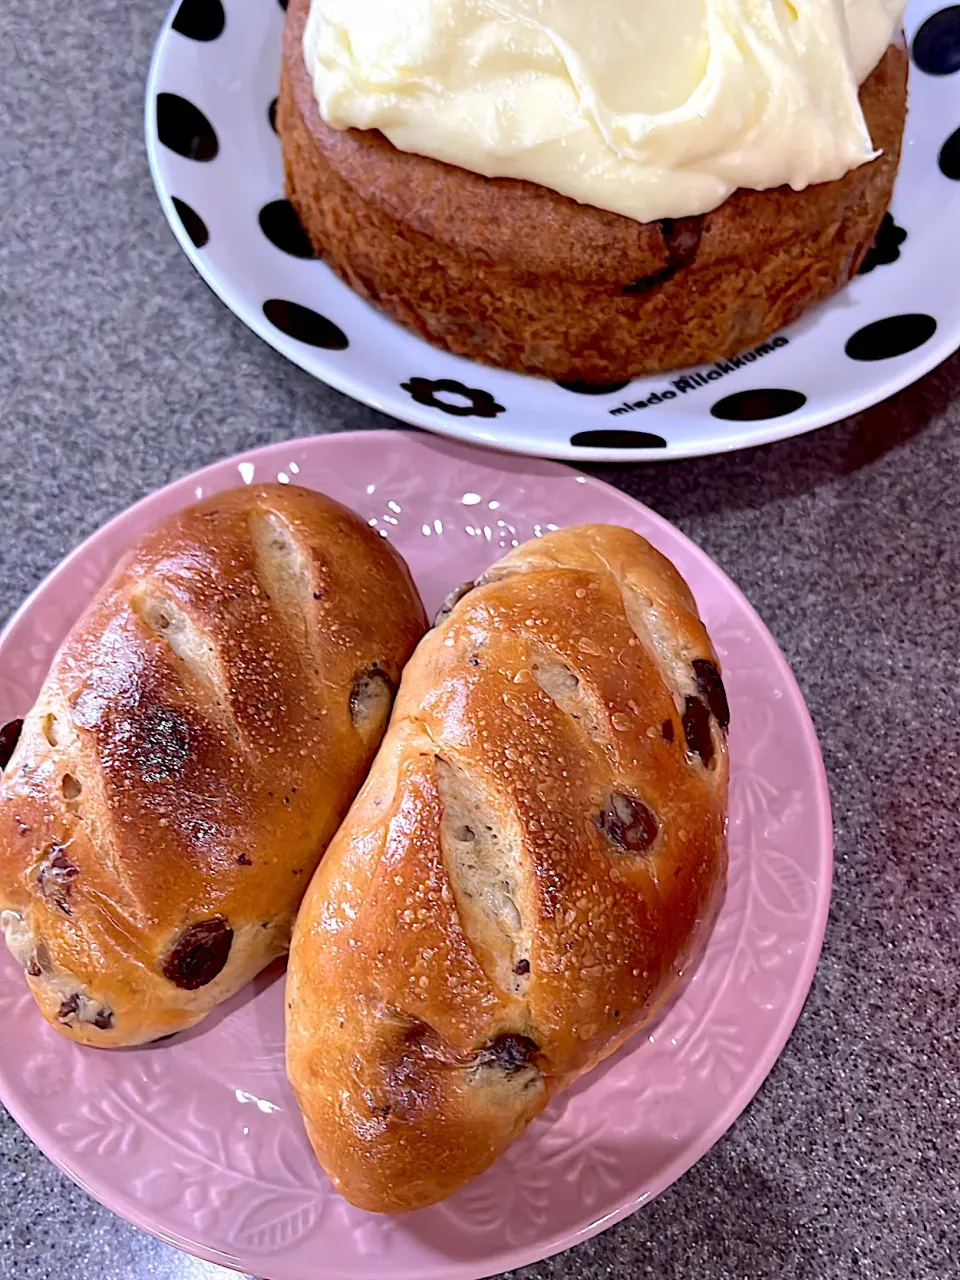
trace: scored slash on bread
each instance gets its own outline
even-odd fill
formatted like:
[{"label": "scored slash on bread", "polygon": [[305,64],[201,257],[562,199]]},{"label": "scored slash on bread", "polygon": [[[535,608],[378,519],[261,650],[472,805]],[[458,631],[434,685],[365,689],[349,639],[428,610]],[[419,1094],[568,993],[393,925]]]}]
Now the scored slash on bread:
[{"label": "scored slash on bread", "polygon": [[75,1041],[106,1047],[142,1043],[191,1027],[287,948],[296,910],[309,877],[361,783],[384,730],[402,667],[427,623],[418,596],[401,557],[360,518],[332,500],[301,487],[275,484],[222,492],[180,513],[149,533],[125,559],[64,642],[32,711],[7,736],[11,754],[0,779],[0,920],[44,1017]]},{"label": "scored slash on bread", "polygon": [[704,943],[725,883],[728,709],[717,660],[688,588],[672,565],[628,529],[594,525],[561,530],[517,548],[449,601],[405,669],[388,731],[365,784],[314,877],[297,921],[288,972],[287,1064],[316,1155],[341,1193],[364,1209],[394,1213],[433,1204],[488,1167],[556,1093],[600,1061],[660,1010]]}]

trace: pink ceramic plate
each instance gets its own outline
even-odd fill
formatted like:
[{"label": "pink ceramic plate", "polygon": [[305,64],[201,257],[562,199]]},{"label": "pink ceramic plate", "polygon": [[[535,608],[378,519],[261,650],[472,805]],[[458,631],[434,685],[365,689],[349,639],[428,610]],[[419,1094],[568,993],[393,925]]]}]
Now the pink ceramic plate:
[{"label": "pink ceramic plate", "polygon": [[361,512],[406,554],[430,611],[453,585],[476,575],[506,548],[555,525],[586,521],[618,522],[638,529],[673,560],[690,583],[722,659],[731,708],[730,888],[707,952],[692,980],[661,1021],[549,1107],[493,1169],[442,1205],[399,1219],[364,1214],[337,1197],[313,1160],[283,1070],[283,977],[278,966],[195,1031],[149,1049],[106,1052],[76,1047],[41,1021],[6,950],[0,962],[0,1022],[18,1033],[0,1038],[0,1085],[7,1108],[52,1160],[108,1207],[163,1239],[204,1258],[275,1280],[316,1280],[320,1277],[473,1280],[544,1257],[600,1231],[658,1194],[701,1156],[739,1115],[771,1067],[796,1020],[811,981],[825,927],[832,863],[828,793],[815,733],[794,679],[766,629],[740,592],[691,542],[657,516],[618,491],[557,464],[495,454],[402,431],[338,435],[272,446],[216,464],[153,495],[118,517],[71,555],[22,607],[0,639],[0,724],[28,709],[60,641],[122,550],[156,520],[205,494],[237,483],[279,478],[323,489]]}]

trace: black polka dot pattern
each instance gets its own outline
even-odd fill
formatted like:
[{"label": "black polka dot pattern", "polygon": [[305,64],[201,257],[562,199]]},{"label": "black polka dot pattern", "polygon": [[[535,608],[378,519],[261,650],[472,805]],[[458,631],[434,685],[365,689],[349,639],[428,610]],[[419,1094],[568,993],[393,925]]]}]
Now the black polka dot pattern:
[{"label": "black polka dot pattern", "polygon": [[[413,377],[400,385],[416,403],[438,409],[452,416],[492,418],[505,411],[505,407],[497,402],[491,394],[481,389],[469,388],[461,382],[450,379],[432,380],[420,377]],[[452,403],[441,396],[454,397],[467,403]]]},{"label": "black polka dot pattern", "polygon": [[275,247],[292,256],[308,259],[316,256],[310,241],[291,203],[284,198],[269,203],[260,210],[259,223],[264,234]]},{"label": "black polka dot pattern", "polygon": [[213,160],[218,155],[219,145],[214,128],[202,111],[190,102],[177,94],[162,92],[157,95],[156,105],[158,137],[162,144],[183,157],[202,162]]},{"label": "black polka dot pattern", "polygon": [[176,196],[171,199],[183,227],[193,244],[198,249],[204,247],[209,239],[209,232],[203,220],[190,205]]},{"label": "black polka dot pattern", "polygon": [[920,27],[914,39],[912,50],[913,61],[921,71],[934,76],[950,75],[960,71],[960,5],[953,5],[940,10],[929,17]]},{"label": "black polka dot pattern", "polygon": [[960,181],[960,127],[950,135],[939,152],[938,163],[940,170],[945,177],[954,181]]},{"label": "black polka dot pattern", "polygon": [[282,333],[312,347],[334,350],[345,350],[349,345],[347,337],[335,323],[309,308],[297,303],[281,299],[271,299],[263,304],[263,311],[267,319]]},{"label": "black polka dot pattern", "polygon": [[629,380],[617,381],[605,384],[576,381],[566,381],[558,380],[556,384],[565,390],[576,394],[597,396],[614,393],[629,385]]},{"label": "black polka dot pattern", "polygon": [[731,394],[718,401],[711,407],[710,412],[713,417],[728,421],[760,421],[782,417],[796,412],[806,404],[806,396],[794,390],[764,388],[747,390]]},{"label": "black polka dot pattern", "polygon": [[[768,351],[748,352],[734,367],[705,368],[699,378],[673,376],[590,382],[574,373],[554,380],[548,447],[584,454],[667,456],[687,450],[686,430],[678,439],[671,413],[626,413],[671,398],[683,398],[698,449],[723,449],[734,437],[763,439],[811,425],[832,408],[833,390],[819,385],[817,361],[842,361],[860,392],[912,374],[914,365],[944,342],[952,319],[949,309],[918,294],[897,293],[898,281],[912,290],[911,277],[930,271],[922,246],[927,229],[915,194],[899,189],[895,207],[904,224],[886,212],[858,272],[871,280],[853,288],[859,301],[839,333],[808,343],[805,329],[790,329],[782,342],[795,344],[781,361],[766,360],[762,372],[743,363]],[[175,0],[164,43],[173,69],[158,68],[157,82],[182,91],[156,93],[155,105],[165,207],[181,242],[196,262],[219,268],[224,227],[219,207],[239,172],[242,184],[250,164],[260,174],[245,216],[239,200],[233,214],[243,222],[236,252],[257,265],[243,302],[265,318],[257,326],[272,342],[321,376],[343,364],[334,353],[346,351],[350,369],[360,324],[369,346],[371,396],[387,369],[378,366],[376,340],[391,341],[338,306],[339,294],[322,291],[326,272],[290,201],[281,197],[273,168],[259,164],[262,154],[277,161],[276,142],[266,143],[265,122],[276,136],[278,106],[276,68],[261,79],[249,113],[235,120],[230,96],[217,93],[211,79],[190,79],[191,68],[207,67],[215,75],[228,44],[247,34],[227,0]],[[518,418],[510,376],[438,357],[422,361],[410,352],[401,367],[431,367],[435,377],[388,378],[395,391],[385,399],[402,416],[405,396],[413,418],[441,429],[501,435],[479,421]],[[932,131],[922,138],[927,183],[943,203],[955,198],[960,175],[960,122],[951,106],[960,77],[960,0],[942,0],[945,5],[919,25],[910,48],[914,74],[937,102]],[[276,37],[288,0],[262,1],[259,18]],[[320,291],[281,283],[285,271],[281,254],[299,279],[316,280]],[[658,282],[656,277],[627,284],[624,293],[641,293]],[[933,314],[887,314],[902,306],[925,306]],[[209,162],[224,154],[213,171],[178,161]],[[633,387],[637,404],[619,404],[625,390]],[[875,363],[893,360],[879,380]],[[351,324],[349,336],[336,322]],[[883,294],[892,277],[893,294]]]},{"label": "black polka dot pattern", "polygon": [[652,433],[621,429],[596,429],[578,432],[571,437],[571,444],[576,447],[626,449],[655,448],[665,448],[667,441],[662,437]]},{"label": "black polka dot pattern", "polygon": [[221,0],[182,0],[172,23],[173,30],[191,39],[203,42],[208,42],[216,39],[222,34],[225,24],[225,16]]},{"label": "black polka dot pattern", "polygon": [[855,361],[868,362],[886,360],[909,353],[926,343],[936,332],[937,324],[933,317],[920,313],[909,313],[884,318],[867,325],[856,332],[848,340],[845,346],[846,355]]},{"label": "black polka dot pattern", "polygon": [[891,214],[886,212],[873,245],[865,257],[859,269],[859,274],[868,274],[878,266],[891,264],[900,258],[900,247],[907,238],[907,232],[896,224]]}]

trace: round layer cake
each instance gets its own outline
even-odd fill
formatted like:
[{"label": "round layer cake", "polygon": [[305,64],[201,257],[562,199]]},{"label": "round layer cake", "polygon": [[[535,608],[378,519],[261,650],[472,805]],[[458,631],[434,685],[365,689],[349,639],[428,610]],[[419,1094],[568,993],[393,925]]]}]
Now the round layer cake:
[{"label": "round layer cake", "polygon": [[859,90],[863,114],[879,156],[835,181],[794,189],[738,190],[713,211],[699,216],[644,222],[586,205],[533,182],[491,177],[396,148],[377,130],[335,129],[322,120],[304,58],[303,37],[311,0],[290,0],[286,22],[277,124],[282,143],[288,194],[316,251],[354,290],[411,330],[439,347],[504,368],[564,380],[604,383],[714,361],[753,347],[847,283],[870,248],[892,195],[906,113],[907,52],[899,43],[891,46]]}]

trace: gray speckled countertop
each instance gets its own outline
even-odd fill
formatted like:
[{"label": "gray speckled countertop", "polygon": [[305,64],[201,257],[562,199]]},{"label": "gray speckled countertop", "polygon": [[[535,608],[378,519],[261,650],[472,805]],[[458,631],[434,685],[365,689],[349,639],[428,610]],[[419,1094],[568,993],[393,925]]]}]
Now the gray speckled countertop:
[{"label": "gray speckled countertop", "polygon": [[[804,1013],[776,1068],[732,1131],[684,1178],[650,1206],[579,1249],[517,1274],[542,1278],[657,1277],[942,1280],[960,1273],[960,1044],[957,1037],[960,970],[960,681],[957,674],[960,621],[960,358],[954,358],[918,385],[858,418],[794,441],[713,460],[601,472],[687,531],[741,585],[769,626],[793,667],[818,727],[832,791],[838,847],[834,897],[821,965]],[[260,342],[201,284],[164,223],[147,171],[141,127],[144,78],[167,0],[36,1],[5,6],[0,31],[0,620],[81,539],[129,503],[173,478],[231,452],[285,437],[386,425],[382,417],[314,381]],[[0,1113],[0,1277],[195,1280],[230,1274],[159,1244],[102,1209],[53,1168],[4,1113]]]}]

